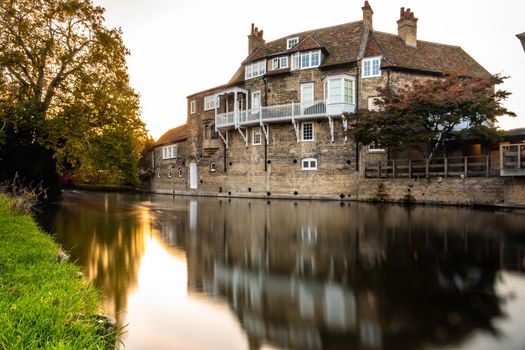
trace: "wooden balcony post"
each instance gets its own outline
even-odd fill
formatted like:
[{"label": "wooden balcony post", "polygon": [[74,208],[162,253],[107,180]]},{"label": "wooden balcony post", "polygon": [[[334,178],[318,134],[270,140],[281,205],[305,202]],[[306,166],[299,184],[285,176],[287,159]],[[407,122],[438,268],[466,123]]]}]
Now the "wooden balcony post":
[{"label": "wooden balcony post", "polygon": [[464,176],[467,177],[468,175],[468,157],[465,156],[464,159]]},{"label": "wooden balcony post", "polygon": [[392,177],[395,178],[396,178],[396,165],[395,160],[392,160]]},{"label": "wooden balcony post", "polygon": [[485,161],[485,165],[486,169],[485,176],[488,177],[489,177],[490,173],[489,171],[490,167],[490,157],[491,156],[487,155],[484,157],[486,158]]}]

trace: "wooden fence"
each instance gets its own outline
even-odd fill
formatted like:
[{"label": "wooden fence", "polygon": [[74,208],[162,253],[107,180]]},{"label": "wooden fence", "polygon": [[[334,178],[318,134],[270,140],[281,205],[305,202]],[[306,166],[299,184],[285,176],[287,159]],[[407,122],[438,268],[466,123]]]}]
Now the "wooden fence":
[{"label": "wooden fence", "polygon": [[494,174],[495,169],[491,169],[490,156],[468,156],[466,157],[453,157],[429,159],[420,159],[414,160],[404,159],[370,162],[365,162],[365,177],[370,178],[413,178],[435,176],[441,176],[445,177],[452,176],[477,177],[486,177],[498,175],[497,170]]}]

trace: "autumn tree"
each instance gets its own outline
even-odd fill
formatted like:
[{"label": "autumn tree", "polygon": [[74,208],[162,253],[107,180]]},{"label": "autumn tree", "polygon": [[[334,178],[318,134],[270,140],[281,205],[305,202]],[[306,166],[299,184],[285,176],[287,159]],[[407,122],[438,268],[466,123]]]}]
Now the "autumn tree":
[{"label": "autumn tree", "polygon": [[109,29],[104,26],[103,9],[92,4],[90,0],[5,0],[0,3],[0,160],[0,177],[10,177],[14,171],[20,171],[33,180],[51,171],[56,174],[75,173],[85,179],[110,181],[122,183],[134,183],[137,179],[136,167],[146,135],[145,127],[139,116],[140,109],[138,95],[130,86],[125,58],[128,52],[122,41],[122,32],[118,29]]},{"label": "autumn tree", "polygon": [[350,133],[359,142],[366,145],[374,142],[388,148],[400,150],[413,149],[420,149],[431,159],[446,140],[467,135],[484,138],[496,138],[497,134],[495,127],[496,118],[503,115],[516,116],[501,104],[511,94],[503,90],[495,90],[494,86],[503,82],[504,78],[495,75],[490,79],[467,77],[460,74],[448,74],[438,79],[416,80],[411,84],[397,88],[390,86],[379,88],[378,93],[381,97],[375,100],[377,107],[375,111],[361,110],[354,114],[347,116],[351,123]]}]

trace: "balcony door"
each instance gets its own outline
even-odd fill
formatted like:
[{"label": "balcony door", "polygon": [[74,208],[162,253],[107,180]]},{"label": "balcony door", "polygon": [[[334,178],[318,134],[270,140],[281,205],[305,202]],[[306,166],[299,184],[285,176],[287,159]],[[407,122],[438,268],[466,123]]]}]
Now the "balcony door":
[{"label": "balcony door", "polygon": [[189,171],[190,185],[190,189],[197,189],[198,185],[198,178],[197,169],[197,165],[195,162],[191,162],[193,163],[190,163]]},{"label": "balcony door", "polygon": [[309,114],[308,110],[314,103],[314,83],[304,83],[302,84],[301,85],[301,114]]}]

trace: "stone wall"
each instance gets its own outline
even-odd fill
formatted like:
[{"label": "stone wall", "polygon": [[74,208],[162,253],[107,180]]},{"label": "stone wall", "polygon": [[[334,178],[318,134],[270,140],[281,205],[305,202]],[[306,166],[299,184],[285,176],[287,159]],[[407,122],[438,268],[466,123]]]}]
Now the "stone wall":
[{"label": "stone wall", "polygon": [[433,204],[474,205],[491,205],[504,206],[525,205],[525,179],[515,178],[490,177],[466,178],[452,178],[434,177],[436,178],[406,179],[360,179],[353,189],[355,193],[354,200],[376,200],[410,202]]}]

